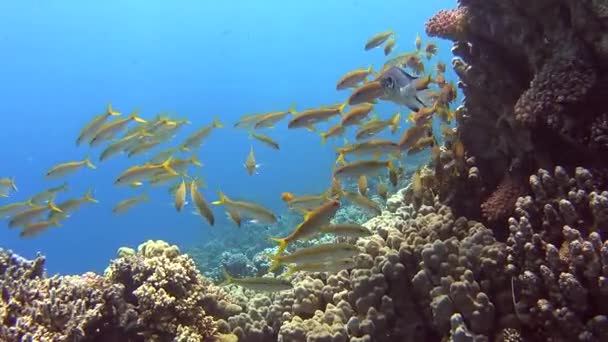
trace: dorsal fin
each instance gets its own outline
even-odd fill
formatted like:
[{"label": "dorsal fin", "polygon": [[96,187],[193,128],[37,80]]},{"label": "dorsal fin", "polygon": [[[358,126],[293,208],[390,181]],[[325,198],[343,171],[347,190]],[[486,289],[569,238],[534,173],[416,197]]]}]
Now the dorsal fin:
[{"label": "dorsal fin", "polygon": [[418,79],[418,77],[412,75],[407,72],[402,68],[400,67],[396,67],[401,73],[409,79],[412,80]]}]

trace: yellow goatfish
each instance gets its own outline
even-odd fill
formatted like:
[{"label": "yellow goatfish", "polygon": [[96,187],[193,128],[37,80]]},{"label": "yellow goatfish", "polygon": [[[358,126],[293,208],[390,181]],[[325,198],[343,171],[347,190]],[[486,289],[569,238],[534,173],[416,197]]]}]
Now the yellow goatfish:
[{"label": "yellow goatfish", "polygon": [[120,154],[129,149],[134,145],[141,139],[152,136],[152,135],[146,132],[135,132],[134,134],[128,135],[123,138],[112,143],[105,148],[100,155],[99,160],[102,161],[106,160],[113,156]]},{"label": "yellow goatfish", "polygon": [[219,199],[211,203],[217,205],[224,205],[228,209],[236,211],[240,213],[244,217],[250,218],[262,223],[273,223],[277,222],[277,218],[272,212],[257,204],[249,202],[243,201],[238,201],[232,200],[226,196],[223,192],[219,191]]},{"label": "yellow goatfish", "polygon": [[117,134],[126,128],[131,121],[135,121],[139,123],[146,123],[146,121],[138,116],[139,112],[135,111],[126,118],[113,121],[107,123],[102,126],[96,133],[93,138],[89,141],[90,146],[97,146],[103,142],[111,139]]},{"label": "yellow goatfish", "polygon": [[348,163],[338,167],[334,170],[333,175],[335,177],[357,178],[361,175],[365,174],[366,175],[373,174],[377,173],[386,168],[391,168],[393,164],[392,160],[390,159],[386,161],[372,160],[365,160]]},{"label": "yellow goatfish", "polygon": [[150,200],[146,193],[138,196],[129,198],[119,202],[113,209],[113,213],[118,214],[124,213],[125,212],[133,207],[139,203]]},{"label": "yellow goatfish", "polygon": [[327,243],[329,244],[312,245],[314,246],[298,249],[287,255],[277,255],[272,258],[273,262],[269,270],[272,271],[278,268],[282,264],[298,264],[322,262],[330,262],[354,257],[361,253],[358,247],[347,243]]},{"label": "yellow goatfish", "polygon": [[68,218],[72,212],[78,209],[82,204],[87,203],[99,203],[93,196],[93,190],[89,189],[83,196],[79,198],[71,199],[65,201],[57,204],[57,206],[62,212],[53,211],[49,212],[48,219],[52,220],[56,218],[59,219]]},{"label": "yellow goatfish", "polygon": [[372,235],[372,232],[367,228],[361,225],[353,223],[345,223],[343,224],[332,224],[324,226],[320,229],[320,232],[323,233],[333,234],[337,236],[348,237],[364,237]]},{"label": "yellow goatfish", "polygon": [[255,129],[266,128],[273,128],[275,124],[290,114],[296,114],[295,105],[296,104],[292,104],[290,108],[286,111],[283,111],[267,113],[262,116],[256,122],[254,126]]},{"label": "yellow goatfish", "polygon": [[377,134],[386,128],[390,126],[390,130],[393,134],[399,129],[399,123],[401,115],[400,113],[396,113],[388,120],[380,120],[376,119],[363,123],[356,132],[355,139],[358,140],[370,138]]},{"label": "yellow goatfish", "polygon": [[356,125],[360,123],[364,119],[365,119],[374,107],[374,104],[364,103],[352,108],[342,117],[341,124],[343,126],[347,126]]},{"label": "yellow goatfish", "polygon": [[377,203],[370,199],[358,193],[351,192],[345,191],[343,193],[343,197],[350,201],[357,206],[367,212],[376,216],[382,214],[382,209]]},{"label": "yellow goatfish", "polygon": [[229,219],[236,225],[240,228],[242,223],[242,219],[239,212],[234,210],[227,209],[226,213]]},{"label": "yellow goatfish", "polygon": [[41,233],[50,227],[57,227],[61,226],[56,217],[55,219],[44,221],[32,223],[25,226],[23,228],[19,235],[22,238],[27,238],[34,237]]},{"label": "yellow goatfish", "polygon": [[400,153],[399,145],[397,143],[390,140],[382,139],[374,139],[376,140],[371,140],[344,146],[344,147],[336,149],[339,155],[337,162],[339,164],[343,163],[345,155],[353,154],[359,156],[373,155],[376,158],[378,158],[385,154],[391,155]]},{"label": "yellow goatfish", "polygon": [[337,124],[329,128],[327,132],[322,132],[320,133],[321,139],[321,144],[323,145],[325,144],[327,139],[333,137],[338,137],[343,135],[345,131],[345,127],[340,124]]},{"label": "yellow goatfish", "polygon": [[381,45],[389,38],[394,35],[393,31],[389,29],[389,30],[376,34],[370,38],[368,40],[365,45],[365,51],[367,51],[377,47]]},{"label": "yellow goatfish", "polygon": [[128,185],[151,177],[159,173],[159,171],[166,172],[170,174],[176,175],[178,174],[171,166],[172,157],[169,157],[166,161],[160,164],[153,164],[137,165],[130,168],[125,171],[113,182],[117,185]]},{"label": "yellow goatfish", "polygon": [[395,46],[396,42],[397,41],[393,38],[389,38],[386,42],[386,43],[384,47],[384,55],[387,56],[392,52]]},{"label": "yellow goatfish", "polygon": [[175,207],[178,212],[180,212],[185,204],[186,202],[186,185],[185,180],[182,179],[182,181],[177,190],[175,193]]},{"label": "yellow goatfish", "polygon": [[13,215],[17,213],[25,210],[36,205],[30,200],[25,201],[13,203],[5,205],[0,207],[0,219],[4,219],[5,218]]},{"label": "yellow goatfish", "polygon": [[349,72],[344,75],[338,82],[336,86],[336,90],[341,90],[349,88],[356,87],[362,82],[366,80],[368,76],[373,74],[373,69],[371,65],[366,69],[357,69]]},{"label": "yellow goatfish", "polygon": [[367,177],[364,175],[360,175],[357,182],[358,188],[358,192],[363,196],[367,196],[368,184]]},{"label": "yellow goatfish", "polygon": [[56,194],[60,192],[64,192],[68,191],[68,186],[67,182],[64,182],[61,186],[53,187],[50,188],[39,193],[35,195],[30,198],[31,201],[36,204],[40,204],[44,203],[50,199],[51,198],[55,197]]},{"label": "yellow goatfish", "polygon": [[248,155],[244,164],[245,169],[246,168],[247,172],[250,176],[254,174],[257,174],[257,170],[260,166],[260,164],[257,164],[255,159],[253,147],[251,145],[250,150],[250,151]]},{"label": "yellow goatfish", "polygon": [[318,123],[327,121],[333,117],[342,113],[347,104],[345,103],[339,105],[327,106],[319,108],[308,109],[298,114],[288,122],[288,129],[301,128],[307,128],[312,131],[314,129],[313,125]]},{"label": "yellow goatfish", "polygon": [[80,145],[85,139],[91,139],[104,124],[109,117],[113,116],[117,116],[122,113],[116,111],[112,108],[111,104],[108,104],[106,112],[102,114],[97,116],[84,127],[80,133],[76,141],[76,145]]},{"label": "yellow goatfish", "polygon": [[13,177],[11,178],[4,178],[0,179],[0,197],[9,197],[11,191],[18,191],[18,189],[15,182],[15,178]]},{"label": "yellow goatfish", "polygon": [[329,200],[313,210],[305,214],[303,222],[299,224],[291,234],[283,238],[271,238],[272,241],[279,243],[279,248],[277,254],[277,256],[281,255],[288,245],[288,244],[301,239],[309,238],[319,233],[321,227],[328,224],[340,207],[340,202],[337,200]]},{"label": "yellow goatfish", "polygon": [[9,227],[15,227],[27,225],[36,219],[41,216],[48,210],[63,212],[55,205],[53,197],[51,198],[46,205],[34,206],[19,212],[14,215],[9,222]]},{"label": "yellow goatfish", "polygon": [[384,89],[382,86],[380,81],[371,81],[364,84],[354,90],[349,97],[347,101],[348,105],[356,105],[368,102],[372,102],[376,100],[384,95]]},{"label": "yellow goatfish", "polygon": [[88,157],[81,161],[77,161],[62,163],[55,166],[50,169],[46,174],[46,178],[52,179],[59,178],[78,171],[81,167],[85,166],[91,169],[96,169],[96,166],[91,163]]},{"label": "yellow goatfish", "polygon": [[278,292],[292,289],[293,285],[289,282],[283,279],[273,278],[267,277],[245,278],[235,278],[231,276],[223,268],[223,272],[225,280],[221,285],[234,284],[250,290],[261,292]]},{"label": "yellow goatfish", "polygon": [[219,120],[218,118],[214,118],[213,122],[211,124],[204,126],[192,134],[184,141],[180,147],[181,151],[188,151],[194,148],[200,147],[204,139],[208,137],[215,128],[222,128],[223,124]]},{"label": "yellow goatfish", "polygon": [[256,133],[251,132],[249,136],[251,138],[253,138],[270,147],[273,149],[278,150],[280,149],[279,144],[270,137],[270,136],[262,134]]},{"label": "yellow goatfish", "polygon": [[352,258],[346,258],[333,261],[325,262],[316,262],[297,264],[292,264],[286,265],[288,272],[282,275],[283,278],[288,277],[295,273],[299,271],[310,272],[323,272],[334,273],[339,271],[344,270],[355,268],[356,264],[355,260]]},{"label": "yellow goatfish", "polygon": [[192,201],[197,211],[200,216],[204,217],[211,226],[213,226],[215,221],[213,213],[209,205],[200,192],[198,188],[197,182],[193,180],[190,184],[190,193]]},{"label": "yellow goatfish", "polygon": [[388,198],[388,185],[382,182],[378,182],[377,184],[376,191],[379,196],[384,200],[386,201]]}]

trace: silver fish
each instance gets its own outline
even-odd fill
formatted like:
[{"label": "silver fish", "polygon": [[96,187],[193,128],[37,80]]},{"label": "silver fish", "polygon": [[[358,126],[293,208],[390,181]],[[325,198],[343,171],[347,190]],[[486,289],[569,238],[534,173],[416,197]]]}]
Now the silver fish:
[{"label": "silver fish", "polygon": [[423,98],[424,92],[417,91],[415,87],[415,81],[417,77],[411,75],[401,68],[396,66],[392,66],[381,74],[380,79],[380,83],[384,90],[385,96],[382,98],[400,105],[406,106],[412,110],[417,112],[422,107],[429,107],[421,98]]}]

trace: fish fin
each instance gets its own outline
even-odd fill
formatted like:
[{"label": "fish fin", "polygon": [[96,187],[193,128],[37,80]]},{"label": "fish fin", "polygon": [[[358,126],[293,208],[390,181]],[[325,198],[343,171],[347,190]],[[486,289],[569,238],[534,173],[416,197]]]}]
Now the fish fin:
[{"label": "fish fin", "polygon": [[306,129],[310,131],[311,132],[316,132],[316,130],[314,126],[313,125],[309,125],[305,127],[307,128]]},{"label": "fish fin", "polygon": [[49,209],[56,212],[63,213],[63,211],[55,205],[54,200],[54,198],[50,198],[47,204],[47,205]]},{"label": "fish fin", "polygon": [[99,201],[93,197],[93,189],[91,188],[89,188],[85,194],[84,196],[84,200],[91,203],[99,203]]},{"label": "fish fin", "polygon": [[346,163],[344,156],[345,157],[343,152],[339,152],[339,154],[336,160],[336,164],[339,165],[345,165]]},{"label": "fish fin", "polygon": [[398,112],[390,119],[390,130],[392,134],[396,133],[396,132],[399,128],[399,123],[401,118],[401,114],[402,113]]},{"label": "fish fin", "polygon": [[10,180],[10,184],[11,188],[15,191],[18,191],[18,189],[15,182],[15,177],[11,177]]},{"label": "fish fin", "polygon": [[413,97],[415,98],[415,100],[419,102],[417,103],[419,103],[424,107],[426,107],[426,105],[417,95]]},{"label": "fish fin", "polygon": [[287,240],[284,238],[272,238],[272,237],[268,239],[279,244],[279,245],[277,253],[273,256],[271,258],[273,261],[271,266],[269,270],[270,271],[276,270],[280,265],[281,263],[279,257],[280,259],[280,257],[287,247]]},{"label": "fish fin", "polygon": [[190,158],[190,163],[196,166],[202,167],[204,164],[199,161],[198,160],[196,155],[194,153]]},{"label": "fish fin", "polygon": [[212,204],[215,205],[221,205],[225,204],[228,198],[226,196],[220,189],[218,192],[219,200],[213,201]]},{"label": "fish fin", "polygon": [[216,128],[221,128],[225,126],[220,122],[218,117],[216,116],[213,121],[212,124],[212,126]]},{"label": "fish fin", "polygon": [[90,168],[92,169],[96,169],[96,166],[91,162],[89,157],[87,156],[84,160],[85,165]]},{"label": "fish fin", "polygon": [[166,172],[175,176],[179,175],[179,173],[177,172],[172,168],[170,164],[173,158],[173,156],[170,156],[168,159],[161,164],[162,167]]},{"label": "fish fin", "polygon": [[292,103],[290,107],[289,107],[287,111],[289,114],[296,115],[297,113],[296,108],[296,104],[294,103]]},{"label": "fish fin", "polygon": [[220,286],[225,286],[233,283],[234,281],[234,277],[231,276],[223,266],[222,268],[222,272],[224,279],[224,281],[223,282],[218,285]]},{"label": "fish fin", "polygon": [[327,137],[325,133],[320,133],[321,141],[321,145],[325,145],[326,143]]},{"label": "fish fin", "polygon": [[349,103],[345,102],[341,104],[338,108],[338,112],[341,114],[343,113],[344,109],[348,104]]}]

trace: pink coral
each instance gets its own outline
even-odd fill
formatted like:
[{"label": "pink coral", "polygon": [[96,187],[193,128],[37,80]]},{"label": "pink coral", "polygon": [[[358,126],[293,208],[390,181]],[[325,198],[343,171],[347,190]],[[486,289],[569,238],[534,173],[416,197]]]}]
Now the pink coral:
[{"label": "pink coral", "polygon": [[426,34],[432,37],[438,37],[453,40],[461,39],[465,34],[468,11],[466,7],[461,7],[451,10],[441,10],[428,20],[425,27]]},{"label": "pink coral", "polygon": [[483,216],[490,221],[495,221],[506,218],[510,214],[512,213],[518,197],[524,193],[524,188],[516,181],[511,178],[513,177],[506,176],[501,182],[496,189],[486,200],[481,206]]}]

